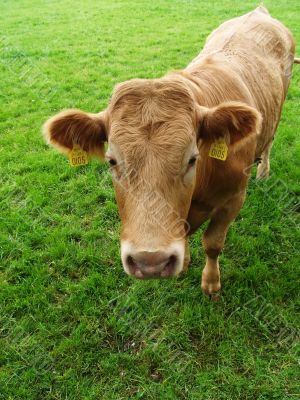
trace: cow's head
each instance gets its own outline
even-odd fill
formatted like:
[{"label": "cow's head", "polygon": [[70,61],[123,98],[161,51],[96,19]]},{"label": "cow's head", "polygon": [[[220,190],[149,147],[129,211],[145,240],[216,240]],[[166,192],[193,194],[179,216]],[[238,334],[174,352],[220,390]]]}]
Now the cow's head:
[{"label": "cow's head", "polygon": [[107,110],[96,114],[87,113],[77,110],[63,111],[45,123],[44,132],[47,141],[61,151],[67,153],[73,148],[74,143],[78,144],[91,155],[104,157],[104,143],[109,142],[105,156],[111,168],[122,225],[121,234],[121,253],[123,266],[127,273],[140,278],[176,276],[183,270],[186,235],[189,227],[186,221],[196,180],[196,170],[201,168],[201,159],[199,165],[199,150],[202,146],[208,145],[221,136],[225,136],[232,145],[255,131],[258,119],[258,112],[242,103],[224,103],[214,108],[201,107],[196,103],[193,93],[183,79],[171,77],[152,80],[131,80],[116,86]]}]

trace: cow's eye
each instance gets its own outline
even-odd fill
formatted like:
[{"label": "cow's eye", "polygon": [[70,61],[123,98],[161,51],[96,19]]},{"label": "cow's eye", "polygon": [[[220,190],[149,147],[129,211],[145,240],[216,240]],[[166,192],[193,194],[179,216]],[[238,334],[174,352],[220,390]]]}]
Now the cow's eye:
[{"label": "cow's eye", "polygon": [[196,156],[192,156],[194,157],[191,157],[188,163],[189,166],[194,166],[196,162],[196,158],[197,160]]},{"label": "cow's eye", "polygon": [[111,158],[108,160],[108,161],[111,167],[113,167],[117,165],[117,161],[115,159]]}]

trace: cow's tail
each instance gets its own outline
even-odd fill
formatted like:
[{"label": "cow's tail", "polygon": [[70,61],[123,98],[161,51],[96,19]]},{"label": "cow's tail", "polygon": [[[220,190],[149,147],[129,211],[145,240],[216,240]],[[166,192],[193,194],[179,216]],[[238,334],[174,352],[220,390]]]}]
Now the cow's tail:
[{"label": "cow's tail", "polygon": [[294,60],[295,65],[296,64],[300,64],[300,58],[295,57]]}]

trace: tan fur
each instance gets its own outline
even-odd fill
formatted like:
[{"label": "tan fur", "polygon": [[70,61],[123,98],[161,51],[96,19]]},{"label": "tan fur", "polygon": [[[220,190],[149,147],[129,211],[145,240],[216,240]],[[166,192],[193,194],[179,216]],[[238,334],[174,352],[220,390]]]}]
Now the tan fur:
[{"label": "tan fur", "polygon": [[200,107],[200,121],[202,117],[202,123],[200,129],[200,138],[201,138],[209,143],[213,142],[220,138],[225,136],[228,130],[230,133],[229,144],[233,145],[249,135],[256,135],[259,133],[261,126],[261,116],[255,109],[239,102],[227,102],[219,104],[217,107],[211,108]]},{"label": "tan fur", "polygon": [[[109,145],[109,156],[116,159],[117,165],[113,167],[113,180],[122,223],[122,240],[130,241],[131,245],[142,251],[148,248],[165,249],[178,235],[185,240],[184,270],[190,260],[186,235],[193,233],[205,220],[211,220],[202,239],[207,258],[202,278],[202,287],[205,293],[212,294],[220,289],[220,280],[218,256],[223,247],[228,227],[239,211],[244,201],[249,172],[256,157],[262,157],[263,162],[258,171],[258,177],[267,176],[269,171],[269,154],[272,140],[279,122],[281,111],[290,80],[295,47],[292,35],[280,22],[272,18],[264,7],[259,8],[241,17],[225,22],[209,36],[201,53],[182,71],[176,71],[158,79],[135,79],[117,85],[106,111],[99,114],[87,114],[77,110],[66,111],[51,119],[45,125],[46,139],[63,151],[69,149],[75,141],[88,151],[101,153],[106,135]],[[216,160],[208,156],[210,145],[221,136],[229,146],[227,161]],[[199,153],[195,171],[188,163],[195,153]]]},{"label": "tan fur", "polygon": [[96,155],[103,159],[104,153],[104,142],[106,141],[105,114],[104,112],[97,114],[87,113],[80,110],[72,109],[74,110],[66,110],[49,119],[43,126],[43,133],[46,141],[55,147],[60,151],[66,154],[73,148],[74,144],[80,145],[82,149],[92,155]]}]

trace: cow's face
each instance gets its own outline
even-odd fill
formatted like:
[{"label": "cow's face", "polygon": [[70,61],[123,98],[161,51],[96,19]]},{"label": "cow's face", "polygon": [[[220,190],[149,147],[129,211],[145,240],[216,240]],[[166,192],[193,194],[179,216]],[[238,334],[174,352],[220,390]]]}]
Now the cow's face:
[{"label": "cow's face", "polygon": [[197,124],[195,104],[189,91],[178,82],[165,79],[155,81],[135,80],[119,85],[114,92],[109,109],[110,119],[109,123],[108,146],[106,157],[111,167],[122,224],[121,237],[121,252],[123,265],[127,273],[140,278],[149,277],[164,277],[176,275],[182,270],[185,245],[185,238],[188,228],[186,221],[195,182],[196,170],[196,162],[199,155],[196,132]]},{"label": "cow's face", "polygon": [[199,158],[199,147],[206,146],[221,135],[233,144],[242,137],[255,132],[258,119],[257,113],[249,107],[240,103],[226,103],[214,109],[207,109],[196,104],[192,92],[180,79],[164,78],[156,80],[135,80],[126,82],[116,87],[107,110],[98,114],[89,114],[76,110],[65,111],[52,118],[46,123],[44,131],[49,142],[64,152],[69,152],[75,142],[91,154],[103,156],[103,141],[109,142],[105,156],[111,168],[122,225],[121,234],[121,252],[123,267],[128,274],[138,278],[167,277],[178,275],[183,269],[185,245],[185,240],[189,227],[186,221],[196,180],[196,171]]}]

